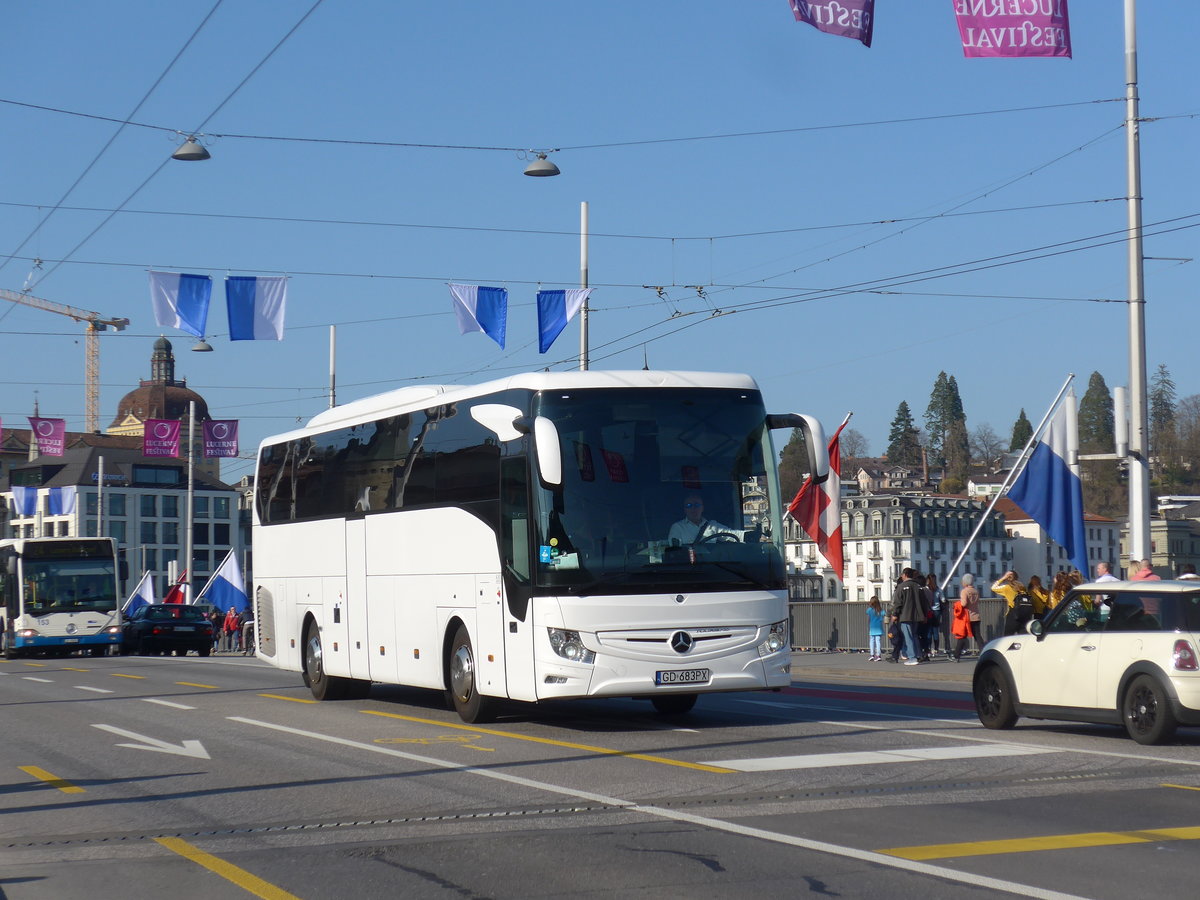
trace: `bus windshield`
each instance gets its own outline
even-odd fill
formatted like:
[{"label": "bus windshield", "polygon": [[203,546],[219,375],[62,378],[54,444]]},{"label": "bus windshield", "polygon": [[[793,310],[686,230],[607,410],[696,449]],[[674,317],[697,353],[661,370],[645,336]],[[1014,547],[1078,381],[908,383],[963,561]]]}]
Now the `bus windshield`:
[{"label": "bus windshield", "polygon": [[117,607],[114,566],[111,559],[32,559],[26,558],[23,562],[22,575],[26,612],[36,616],[59,612],[88,611],[111,611]]},{"label": "bus windshield", "polygon": [[574,593],[638,593],[686,590],[783,589],[784,581],[778,490],[769,458],[770,449],[761,395],[757,391],[729,389],[640,388],[542,392],[536,399],[535,414],[551,419],[557,427],[562,460],[562,484],[548,489],[535,481],[533,558],[536,586]]}]

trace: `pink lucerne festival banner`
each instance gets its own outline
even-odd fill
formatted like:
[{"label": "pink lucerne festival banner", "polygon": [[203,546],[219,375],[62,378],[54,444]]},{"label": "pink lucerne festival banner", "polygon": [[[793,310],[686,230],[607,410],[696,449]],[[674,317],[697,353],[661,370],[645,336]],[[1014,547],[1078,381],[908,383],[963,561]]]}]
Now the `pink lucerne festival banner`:
[{"label": "pink lucerne festival banner", "polygon": [[145,422],[143,440],[143,457],[178,457],[180,441],[180,420],[147,419]]},{"label": "pink lucerne festival banner", "polygon": [[47,456],[63,456],[65,448],[65,419],[47,418],[28,416],[31,430],[36,439],[38,453]]},{"label": "pink lucerne festival banner", "polygon": [[208,420],[203,423],[203,455],[207,458],[238,457],[238,420]]},{"label": "pink lucerne festival banner", "polygon": [[1067,0],[952,0],[959,28],[964,54],[968,58],[993,57],[1072,57],[1067,5]]},{"label": "pink lucerne festival banner", "polygon": [[874,0],[809,0],[789,0],[796,21],[808,24],[825,33],[852,38],[860,41],[867,47],[871,46],[874,18],[873,12]]}]

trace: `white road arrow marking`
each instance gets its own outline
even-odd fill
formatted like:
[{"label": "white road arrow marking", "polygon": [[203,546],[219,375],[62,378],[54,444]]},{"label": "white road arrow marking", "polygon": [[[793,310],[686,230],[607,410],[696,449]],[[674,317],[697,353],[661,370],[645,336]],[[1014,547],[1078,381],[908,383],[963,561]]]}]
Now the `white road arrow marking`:
[{"label": "white road arrow marking", "polygon": [[123,743],[116,746],[173,754],[201,759],[212,759],[199,740],[185,740],[180,744],[174,744],[154,738],[141,735],[112,726],[103,724],[93,724],[94,727],[122,737],[133,739],[141,743]]}]

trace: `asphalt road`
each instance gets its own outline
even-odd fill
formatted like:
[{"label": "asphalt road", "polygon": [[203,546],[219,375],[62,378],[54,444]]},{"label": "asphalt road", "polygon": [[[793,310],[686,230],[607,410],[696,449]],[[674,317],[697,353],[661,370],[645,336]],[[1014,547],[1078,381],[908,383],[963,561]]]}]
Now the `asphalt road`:
[{"label": "asphalt road", "polygon": [[794,896],[925,898],[1028,896],[1114,898],[1191,896],[1200,826],[1200,730],[1184,730],[1166,747],[1141,748],[1114,728],[1023,721],[1011,732],[981,729],[969,704],[970,665],[939,660],[916,668],[870,663],[860,654],[797,654],[792,687],[779,693],[705,696],[687,718],[662,719],[644,702],[613,700],[516,707],[487,727],[466,726],[430,692],[375,686],[367,700],[315,704],[296,676],[239,656],[0,661],[0,896],[14,900],[124,897],[707,898]]}]

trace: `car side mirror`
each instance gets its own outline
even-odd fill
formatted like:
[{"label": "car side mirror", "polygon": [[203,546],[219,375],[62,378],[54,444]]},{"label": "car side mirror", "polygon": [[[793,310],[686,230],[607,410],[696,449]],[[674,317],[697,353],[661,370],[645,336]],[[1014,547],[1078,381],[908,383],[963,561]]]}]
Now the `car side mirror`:
[{"label": "car side mirror", "polygon": [[1034,619],[1027,624],[1027,628],[1028,632],[1040,640],[1043,636],[1045,632],[1044,625],[1040,620]]}]

